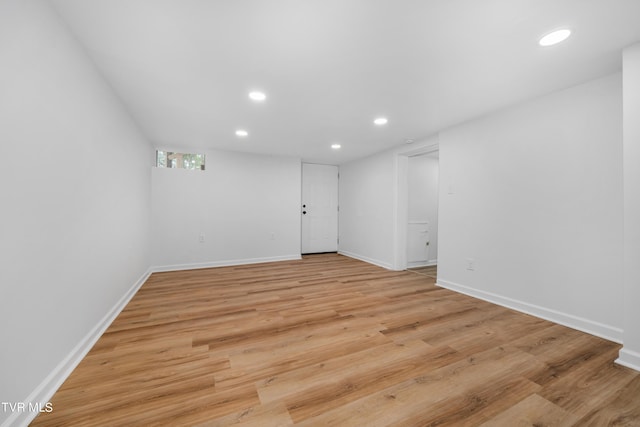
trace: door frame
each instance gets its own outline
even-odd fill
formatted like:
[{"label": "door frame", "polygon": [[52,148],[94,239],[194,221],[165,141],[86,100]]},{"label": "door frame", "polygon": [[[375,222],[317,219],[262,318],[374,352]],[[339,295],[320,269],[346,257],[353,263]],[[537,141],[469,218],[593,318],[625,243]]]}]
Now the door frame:
[{"label": "door frame", "polygon": [[[393,270],[403,271],[407,269],[407,241],[408,219],[408,206],[409,202],[408,187],[408,177],[409,157],[412,157],[439,151],[439,140],[434,143],[419,147],[398,152],[396,155],[396,185],[394,215],[394,253]],[[440,217],[439,206],[438,207],[438,217]]]}]

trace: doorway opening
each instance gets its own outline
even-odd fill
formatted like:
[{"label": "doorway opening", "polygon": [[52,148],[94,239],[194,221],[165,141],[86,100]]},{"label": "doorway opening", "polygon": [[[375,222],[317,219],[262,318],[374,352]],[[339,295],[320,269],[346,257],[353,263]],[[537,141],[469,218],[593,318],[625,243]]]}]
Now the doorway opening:
[{"label": "doorway opening", "polygon": [[407,270],[410,271],[435,279],[437,279],[437,263],[436,265],[421,267],[408,268]]},{"label": "doorway opening", "polygon": [[408,269],[433,277],[437,275],[438,251],[438,199],[439,177],[439,152],[438,143],[418,148],[410,151],[402,152],[397,155],[397,186],[395,260],[394,270],[404,270]]},{"label": "doorway opening", "polygon": [[407,231],[407,269],[430,267],[430,273],[437,264],[438,232],[438,150],[426,153],[408,157],[407,182],[408,186]]}]

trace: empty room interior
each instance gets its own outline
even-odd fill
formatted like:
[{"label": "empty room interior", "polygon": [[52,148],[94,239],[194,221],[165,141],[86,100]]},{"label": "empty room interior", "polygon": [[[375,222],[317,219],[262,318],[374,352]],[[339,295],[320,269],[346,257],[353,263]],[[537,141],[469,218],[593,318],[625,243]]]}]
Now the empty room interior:
[{"label": "empty room interior", "polygon": [[640,0],[270,0],[0,0],[0,142],[2,147],[0,229],[0,426],[198,425],[203,426],[640,426]]}]

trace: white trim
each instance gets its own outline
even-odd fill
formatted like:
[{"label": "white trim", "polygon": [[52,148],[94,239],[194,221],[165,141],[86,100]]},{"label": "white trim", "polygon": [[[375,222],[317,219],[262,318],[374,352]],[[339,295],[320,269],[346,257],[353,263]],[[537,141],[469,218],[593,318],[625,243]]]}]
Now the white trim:
[{"label": "white trim", "polygon": [[[426,145],[414,144],[415,148],[401,149],[398,150],[397,154],[409,157],[419,156],[420,155],[432,153],[439,150],[439,134],[434,134],[423,141],[424,144],[426,141]],[[437,140],[434,142],[433,140]]]},{"label": "white trim", "polygon": [[538,306],[521,301],[479,290],[444,280],[438,278],[436,285],[489,302],[493,303],[547,320],[593,335],[618,343],[622,343],[622,339],[623,333],[622,329],[551,309]]},{"label": "white trim", "polygon": [[[43,407],[53,396],[58,389],[82,360],[106,330],[150,276],[151,270],[149,269],[143,274],[109,311],[34,390],[23,402],[38,403]],[[23,411],[25,412],[13,412],[5,421],[1,427],[17,426],[27,426],[39,414],[36,412]]]},{"label": "white trim", "polygon": [[429,260],[427,261],[418,261],[408,262],[407,268],[408,268],[428,267],[437,265],[437,260]]},{"label": "white trim", "polygon": [[408,157],[400,154],[396,154],[395,159],[394,189],[393,224],[394,239],[393,240],[393,270],[402,270],[406,269],[407,263],[408,204],[409,204],[408,195],[408,170],[409,164]]},{"label": "white trim", "polygon": [[409,157],[417,156],[434,152],[439,151],[439,135],[434,135],[423,142],[424,145],[420,144],[411,148],[401,149],[395,152],[394,196],[394,223],[393,227],[394,232],[393,245],[394,257],[393,270],[405,270],[407,267],[407,239],[408,217],[408,161]]},{"label": "white trim", "polygon": [[338,254],[342,255],[362,261],[381,267],[389,270],[393,270],[391,264],[371,258],[346,251],[339,251]]},{"label": "white trim", "polygon": [[615,363],[635,370],[640,372],[640,353],[630,350],[624,348],[620,350],[618,359],[615,360]]},{"label": "white trim", "polygon": [[199,269],[241,265],[264,263],[282,261],[301,260],[301,254],[297,254],[295,255],[288,255],[273,257],[253,258],[230,260],[214,261],[202,263],[180,264],[160,266],[155,266],[151,268],[151,272],[162,272],[175,271]]}]

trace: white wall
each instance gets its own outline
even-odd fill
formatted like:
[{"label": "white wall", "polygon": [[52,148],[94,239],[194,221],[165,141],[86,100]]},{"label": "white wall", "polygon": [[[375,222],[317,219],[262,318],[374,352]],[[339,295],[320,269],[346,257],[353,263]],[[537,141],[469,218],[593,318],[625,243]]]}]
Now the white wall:
[{"label": "white wall", "polygon": [[[122,106],[47,3],[33,0],[9,0],[0,2],[0,142],[2,155],[0,231],[0,402],[23,402],[45,397],[55,382],[64,376],[70,360],[78,357],[76,346],[96,337],[94,328],[102,326],[111,309],[144,277],[149,265],[150,168],[152,159],[152,149],[123,110]],[[0,425],[11,416],[0,408]]]},{"label": "white wall", "polygon": [[[622,168],[622,95],[621,74],[615,74],[586,84],[567,89],[444,131],[437,138],[425,141],[424,145],[439,143],[440,151],[438,274],[441,285],[618,341],[622,340],[623,319],[622,276],[623,219]],[[399,266],[397,251],[404,251],[397,245],[404,195],[397,191],[404,162],[399,148],[340,166],[340,252],[389,268]],[[475,270],[467,270],[469,260],[473,260]]]},{"label": "white wall", "polygon": [[395,155],[391,152],[386,152],[345,164],[340,166],[339,199],[340,212],[339,217],[339,252],[378,265],[388,268],[392,268],[394,257],[394,211],[396,186],[395,167]]},{"label": "white wall", "polygon": [[[440,134],[440,209],[439,284],[488,299],[619,341],[622,337],[623,315],[622,280],[622,94],[620,73],[565,90],[448,130]],[[467,270],[469,259],[475,260],[475,271]]]},{"label": "white wall", "polygon": [[624,143],[624,291],[625,310],[624,329],[624,347],[621,352],[618,362],[640,371],[640,311],[637,306],[640,301],[640,119],[640,43],[626,49],[623,54],[623,77]]},{"label": "white wall", "polygon": [[[411,241],[412,228],[422,237],[420,230],[429,229],[428,236],[429,245],[421,249],[422,256],[416,252],[417,258],[423,259],[424,263],[433,264],[437,262],[438,224],[438,188],[439,168],[438,159],[431,153],[408,157],[408,219],[409,223],[408,234],[408,241]],[[428,221],[428,228],[419,223],[412,227],[412,223]],[[412,262],[412,257],[408,256],[408,261]]]},{"label": "white wall", "polygon": [[[408,160],[411,156],[437,150],[438,137],[431,137],[410,145],[402,146],[351,162],[340,165],[339,199],[340,203],[339,228],[340,235],[339,248],[340,253],[390,269],[404,269],[406,265],[406,229],[408,217]],[[398,192],[399,184],[402,190]]]},{"label": "white wall", "polygon": [[[266,156],[223,151],[205,151],[206,166],[205,171],[152,168],[152,258],[155,269],[181,269],[300,258],[300,230],[301,162],[295,158]],[[204,242],[200,242],[200,234],[204,235]]]}]

